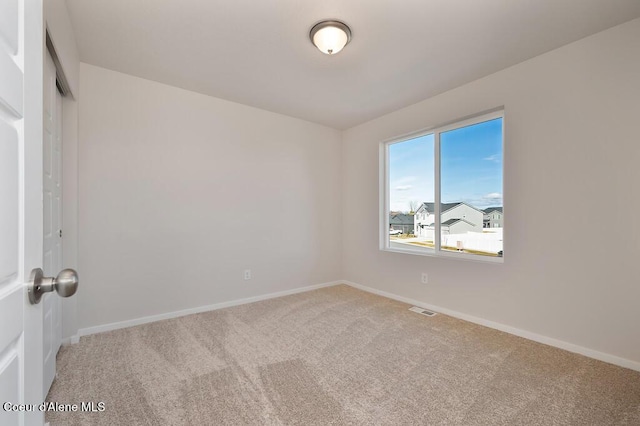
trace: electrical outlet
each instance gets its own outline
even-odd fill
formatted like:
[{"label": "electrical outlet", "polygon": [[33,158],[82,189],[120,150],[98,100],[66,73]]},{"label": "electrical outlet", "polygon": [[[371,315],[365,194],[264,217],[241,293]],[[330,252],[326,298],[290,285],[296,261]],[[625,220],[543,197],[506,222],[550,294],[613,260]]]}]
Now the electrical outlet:
[{"label": "electrical outlet", "polygon": [[252,278],[252,274],[250,269],[246,269],[245,271],[244,269],[244,280],[250,280]]},{"label": "electrical outlet", "polygon": [[422,273],[421,276],[421,281],[423,284],[427,284],[428,282],[428,274],[426,273]]}]

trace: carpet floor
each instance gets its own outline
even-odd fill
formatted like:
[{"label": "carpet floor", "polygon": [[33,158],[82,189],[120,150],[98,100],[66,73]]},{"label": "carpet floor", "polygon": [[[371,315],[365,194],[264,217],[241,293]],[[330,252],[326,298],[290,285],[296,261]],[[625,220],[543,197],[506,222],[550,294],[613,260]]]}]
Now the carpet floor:
[{"label": "carpet floor", "polygon": [[431,318],[408,311],[408,305],[341,285],[300,294],[83,337],[79,344],[63,347],[58,356],[58,375],[46,400],[59,403],[104,402],[104,411],[48,412],[46,418],[52,426],[71,425],[470,425],[640,425],[640,373],[635,372],[440,314]]}]

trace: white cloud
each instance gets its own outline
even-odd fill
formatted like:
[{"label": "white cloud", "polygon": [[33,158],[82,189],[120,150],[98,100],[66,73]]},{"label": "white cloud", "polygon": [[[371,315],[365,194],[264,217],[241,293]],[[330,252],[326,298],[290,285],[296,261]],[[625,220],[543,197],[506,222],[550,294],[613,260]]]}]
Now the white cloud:
[{"label": "white cloud", "polygon": [[399,185],[394,188],[394,190],[400,191],[404,191],[409,190],[413,188],[413,185]]},{"label": "white cloud", "polygon": [[502,198],[502,194],[495,192],[487,194],[482,198],[493,200],[501,200]]},{"label": "white cloud", "polygon": [[501,155],[499,154],[494,154],[484,158],[484,160],[499,163],[501,159]]},{"label": "white cloud", "polygon": [[404,176],[400,178],[394,180],[393,183],[397,185],[403,184],[407,184],[413,182],[414,182],[419,178],[416,176],[408,175],[410,176]]}]

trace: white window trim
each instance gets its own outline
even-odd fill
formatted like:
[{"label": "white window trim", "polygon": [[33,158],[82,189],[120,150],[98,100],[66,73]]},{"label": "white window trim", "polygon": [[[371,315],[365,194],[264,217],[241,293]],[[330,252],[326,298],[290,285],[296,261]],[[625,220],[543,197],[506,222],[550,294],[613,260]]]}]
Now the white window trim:
[{"label": "white window trim", "polygon": [[[408,254],[485,263],[504,264],[504,255],[500,257],[483,256],[457,252],[450,252],[441,250],[441,226],[435,226],[441,220],[440,203],[441,196],[440,179],[440,134],[448,131],[499,118],[503,118],[502,125],[503,144],[502,149],[503,159],[505,150],[504,131],[504,107],[445,124],[409,133],[380,142],[379,151],[379,206],[380,210],[379,227],[379,249],[383,251]],[[434,223],[434,248],[401,248],[391,247],[388,233],[389,227],[390,206],[389,197],[390,192],[389,181],[389,146],[395,144],[424,136],[434,134],[434,214],[436,219]],[[504,162],[503,165],[503,179],[502,186],[504,195]]]}]

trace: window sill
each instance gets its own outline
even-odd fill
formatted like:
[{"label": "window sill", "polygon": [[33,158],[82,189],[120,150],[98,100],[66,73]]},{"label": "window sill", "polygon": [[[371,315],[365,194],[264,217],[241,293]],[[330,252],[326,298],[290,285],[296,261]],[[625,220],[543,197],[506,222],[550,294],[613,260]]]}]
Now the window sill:
[{"label": "window sill", "polygon": [[458,260],[479,263],[502,264],[504,263],[504,257],[497,257],[477,255],[463,253],[442,251],[436,253],[435,249],[431,250],[391,247],[384,247],[380,249],[381,251],[414,255],[451,260]]}]

